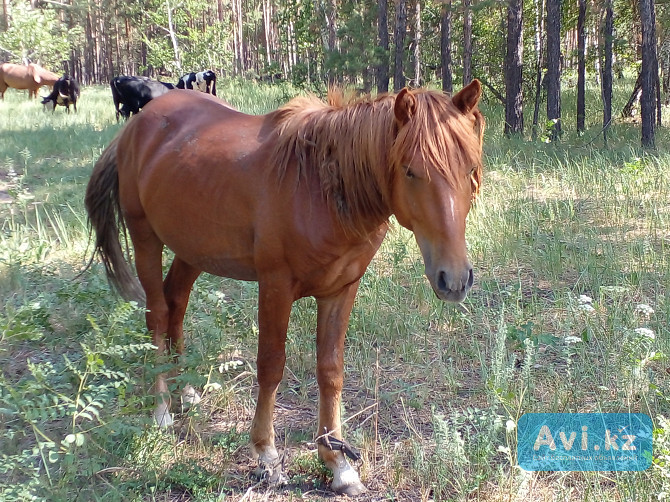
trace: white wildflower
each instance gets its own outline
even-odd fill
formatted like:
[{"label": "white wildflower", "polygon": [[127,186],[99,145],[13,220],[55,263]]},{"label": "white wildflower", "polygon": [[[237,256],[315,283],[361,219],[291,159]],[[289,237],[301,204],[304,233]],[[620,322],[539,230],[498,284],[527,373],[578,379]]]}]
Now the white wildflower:
[{"label": "white wildflower", "polygon": [[650,316],[655,313],[654,309],[650,306],[646,304],[638,304],[635,309],[635,313],[638,314],[649,317]]},{"label": "white wildflower", "polygon": [[593,303],[593,299],[591,297],[582,294],[582,295],[579,296],[578,300],[580,304],[591,304]]},{"label": "white wildflower", "polygon": [[211,392],[215,392],[220,390],[223,388],[222,387],[219,383],[215,382],[211,382],[204,386],[203,393]]},{"label": "white wildflower", "polygon": [[583,341],[582,338],[575,336],[570,335],[565,337],[564,340],[566,344],[570,344],[574,343],[575,344]]},{"label": "white wildflower", "polygon": [[633,331],[639,335],[646,337],[653,340],[655,339],[655,335],[654,331],[648,328],[640,327],[641,328],[637,328]]},{"label": "white wildflower", "polygon": [[222,373],[232,370],[236,369],[244,364],[242,361],[238,360],[231,360],[233,361],[228,361],[220,364],[219,368],[219,372]]},{"label": "white wildflower", "polygon": [[584,312],[589,313],[595,312],[595,309],[591,304],[585,303],[579,305],[579,309]]},{"label": "white wildflower", "polygon": [[506,422],[506,429],[507,433],[511,433],[516,428],[516,424],[514,420],[510,419],[509,418]]}]

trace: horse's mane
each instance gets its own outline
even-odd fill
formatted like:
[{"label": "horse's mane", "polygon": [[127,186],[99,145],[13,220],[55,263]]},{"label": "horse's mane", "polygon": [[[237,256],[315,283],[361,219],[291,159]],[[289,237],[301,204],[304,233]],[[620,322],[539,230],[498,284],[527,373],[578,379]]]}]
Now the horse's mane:
[{"label": "horse's mane", "polygon": [[386,94],[373,99],[369,98],[356,99],[346,98],[341,90],[330,90],[327,103],[315,96],[299,97],[293,99],[274,113],[274,120],[277,125],[278,139],[272,157],[281,180],[285,177],[289,169],[297,169],[297,182],[311,173],[317,173],[325,198],[336,213],[344,229],[362,234],[364,224],[373,221],[384,222],[390,214],[391,183],[396,170],[402,168],[414,154],[420,153],[426,164],[430,163],[455,187],[464,177],[457,167],[465,165],[468,170],[472,169],[473,194],[478,191],[481,180],[481,156],[483,117],[475,110],[475,124],[468,121],[452,103],[450,98],[442,92],[425,90],[412,91],[417,101],[415,113],[406,126],[400,126],[394,115],[395,95]]}]

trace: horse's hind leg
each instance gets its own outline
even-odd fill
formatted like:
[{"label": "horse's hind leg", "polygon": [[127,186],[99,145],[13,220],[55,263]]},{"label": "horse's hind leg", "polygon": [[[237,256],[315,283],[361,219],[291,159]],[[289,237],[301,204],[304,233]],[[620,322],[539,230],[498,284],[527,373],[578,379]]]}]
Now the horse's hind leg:
[{"label": "horse's hind leg", "polygon": [[[163,289],[168,308],[168,319],[167,336],[170,351],[178,358],[183,354],[184,347],[183,330],[183,322],[192,286],[201,272],[176,256],[164,282]],[[199,396],[191,386],[187,384],[182,391],[182,400],[189,404],[196,404],[199,400]]]},{"label": "horse's hind leg", "polygon": [[[157,236],[144,216],[126,215],[126,224],[132,240],[135,252],[135,264],[138,277],[146,295],[146,325],[152,336],[152,342],[157,348],[157,353],[159,357],[165,354],[168,349],[166,337],[169,321],[169,310],[163,289],[162,256],[163,244]],[[156,408],[154,412],[154,418],[159,426],[170,426],[173,422],[170,413],[170,400],[169,391],[165,374],[157,374],[155,384],[155,391],[157,398]]]}]

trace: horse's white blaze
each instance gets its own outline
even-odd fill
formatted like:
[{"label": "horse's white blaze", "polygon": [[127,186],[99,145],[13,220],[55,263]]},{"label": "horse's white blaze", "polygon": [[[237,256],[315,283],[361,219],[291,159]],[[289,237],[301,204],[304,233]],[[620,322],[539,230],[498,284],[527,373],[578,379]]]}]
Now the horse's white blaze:
[{"label": "horse's white blaze", "polygon": [[450,213],[450,215],[451,219],[455,221],[456,217],[455,211],[455,201],[453,196],[451,194],[449,197]]}]

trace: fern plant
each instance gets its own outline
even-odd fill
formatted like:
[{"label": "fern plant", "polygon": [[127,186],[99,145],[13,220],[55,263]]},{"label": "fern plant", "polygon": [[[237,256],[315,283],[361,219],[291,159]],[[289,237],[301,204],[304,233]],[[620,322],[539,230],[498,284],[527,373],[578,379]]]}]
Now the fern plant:
[{"label": "fern plant", "polygon": [[[0,442],[0,451],[20,452],[0,455],[0,498],[16,500],[38,500],[48,493],[51,497],[63,480],[72,480],[73,476],[92,475],[99,466],[91,464],[82,453],[89,448],[100,449],[100,439],[119,428],[119,416],[137,411],[136,402],[127,398],[135,383],[135,371],[153,351],[153,345],[143,340],[144,335],[133,332],[133,316],[138,309],[137,304],[127,303],[120,305],[107,321],[105,330],[92,316],[87,316],[91,329],[80,343],[80,350],[61,354],[58,359],[27,360],[24,377],[14,382],[0,374],[0,421],[4,422],[5,436]],[[141,340],[124,344],[130,333]],[[3,329],[3,336],[12,336],[16,331]],[[4,328],[15,326],[17,322],[5,321]]]}]

